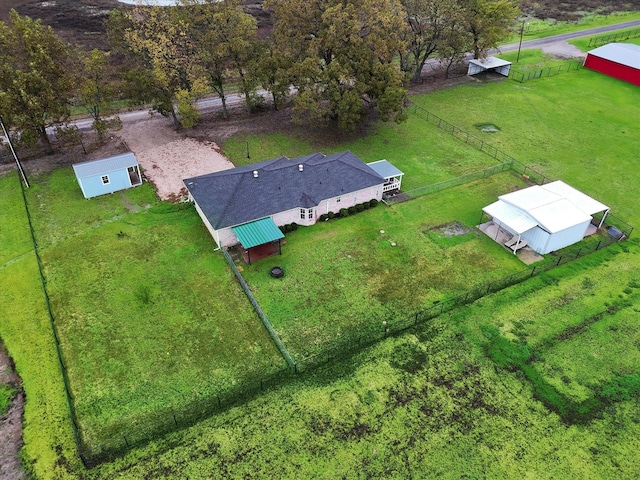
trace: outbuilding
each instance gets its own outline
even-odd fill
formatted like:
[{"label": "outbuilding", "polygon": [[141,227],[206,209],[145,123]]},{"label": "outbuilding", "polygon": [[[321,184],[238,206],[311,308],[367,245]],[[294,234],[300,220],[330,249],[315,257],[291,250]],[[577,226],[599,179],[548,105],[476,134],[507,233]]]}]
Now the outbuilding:
[{"label": "outbuilding", "polygon": [[[504,244],[514,252],[526,244],[539,254],[546,254],[563,248],[578,242],[601,226],[609,210],[607,206],[561,181],[556,181],[543,185],[536,185],[500,196],[497,201],[483,208],[483,212],[489,216],[493,224],[509,234]],[[599,220],[595,221],[593,215],[603,213]]]},{"label": "outbuilding", "polygon": [[495,72],[507,77],[509,76],[512,63],[508,61],[495,57],[491,56],[483,59],[469,59],[468,74],[470,76],[485,72]]},{"label": "outbuilding", "polygon": [[90,198],[141,185],[142,183],[142,178],[138,162],[134,154],[130,152],[111,157],[74,164],[73,167],[79,185],[85,198]]},{"label": "outbuilding", "polygon": [[640,46],[626,43],[611,43],[597,48],[588,52],[583,65],[587,68],[591,69],[612,77],[640,86]]}]

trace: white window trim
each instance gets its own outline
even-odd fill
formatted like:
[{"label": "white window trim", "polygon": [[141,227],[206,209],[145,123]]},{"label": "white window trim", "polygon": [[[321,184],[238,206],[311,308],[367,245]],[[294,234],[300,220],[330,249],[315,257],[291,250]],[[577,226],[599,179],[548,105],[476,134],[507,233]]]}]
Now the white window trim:
[{"label": "white window trim", "polygon": [[110,180],[109,175],[103,175],[102,174],[101,179],[103,185],[107,185],[110,184]]}]

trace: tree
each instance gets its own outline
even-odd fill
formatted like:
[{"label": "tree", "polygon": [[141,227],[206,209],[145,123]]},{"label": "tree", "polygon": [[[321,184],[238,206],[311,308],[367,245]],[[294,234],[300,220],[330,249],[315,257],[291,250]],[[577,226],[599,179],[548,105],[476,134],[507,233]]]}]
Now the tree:
[{"label": "tree", "polygon": [[233,78],[240,78],[241,89],[249,105],[255,89],[252,73],[252,64],[256,56],[257,38],[257,23],[254,17],[243,12],[237,0],[227,0],[223,2],[215,0],[207,0],[203,2],[196,0],[183,0],[183,4],[192,16],[190,32],[196,49],[194,60],[199,66],[208,84],[216,93],[222,101],[223,117],[227,118],[228,114],[226,100],[226,84]]},{"label": "tree", "polygon": [[404,14],[399,0],[273,0],[268,5],[273,8],[275,20],[274,37],[282,52],[291,58],[293,83],[299,89],[295,101],[295,109],[299,118],[305,117],[311,121],[336,119],[340,127],[352,132],[366,113],[364,106],[378,110],[384,120],[393,119],[399,121],[403,119],[403,102],[406,92],[402,86],[402,74],[393,57],[404,47],[399,33],[404,26]]},{"label": "tree", "polygon": [[517,0],[459,0],[460,5],[465,23],[465,28],[471,35],[471,49],[475,58],[483,58],[489,49],[497,47],[499,43],[509,36],[509,31],[520,12]]},{"label": "tree", "polygon": [[73,89],[72,61],[71,48],[56,36],[51,28],[42,25],[40,21],[20,16],[13,8],[10,13],[10,25],[0,21],[0,114],[10,119],[12,126],[20,131],[21,139],[27,144],[35,142],[39,138],[44,144],[47,153],[53,153],[53,148],[47,132],[47,126],[63,122],[69,115],[69,107]]},{"label": "tree", "polygon": [[273,108],[277,111],[284,103],[290,92],[290,86],[293,82],[291,71],[293,64],[293,58],[282,53],[277,43],[276,43],[272,37],[265,40],[258,45],[257,58],[255,65],[255,74],[258,81],[264,89],[270,92],[272,97]]},{"label": "tree", "polygon": [[106,132],[110,129],[117,129],[121,127],[121,123],[118,115],[110,119],[105,119],[102,114],[111,101],[116,98],[116,89],[112,81],[109,80],[109,72],[108,63],[109,53],[95,49],[87,53],[82,52],[82,63],[77,96],[77,102],[84,107],[94,120],[92,126],[98,135],[99,141],[102,141]]},{"label": "tree", "polygon": [[400,52],[400,56],[402,69],[410,75],[413,81],[419,80],[427,59],[433,55],[438,50],[445,35],[449,34],[453,27],[458,21],[460,14],[457,0],[402,0],[402,4],[406,13],[406,27],[403,31],[403,37],[407,45],[406,51]]},{"label": "tree", "polygon": [[[178,96],[183,113],[188,110],[188,123],[192,125],[197,116],[197,109],[193,105],[197,92],[193,88],[195,70],[196,46],[190,33],[191,23],[187,9],[178,7],[138,6],[127,12],[117,11],[111,15],[108,23],[109,35],[114,41],[113,46],[132,57],[135,66],[126,70],[123,76],[129,98],[138,103],[151,103],[152,109],[167,117],[171,117],[176,128],[181,124],[177,110]],[[191,106],[187,108],[185,101],[191,101]]]}]

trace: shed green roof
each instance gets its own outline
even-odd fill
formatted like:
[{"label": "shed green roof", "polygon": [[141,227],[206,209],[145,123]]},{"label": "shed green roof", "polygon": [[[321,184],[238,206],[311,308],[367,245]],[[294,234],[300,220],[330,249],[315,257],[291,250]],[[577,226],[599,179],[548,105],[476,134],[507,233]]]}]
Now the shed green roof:
[{"label": "shed green roof", "polygon": [[262,219],[240,225],[232,228],[234,233],[243,247],[247,249],[270,242],[284,238],[284,235],[269,216]]}]

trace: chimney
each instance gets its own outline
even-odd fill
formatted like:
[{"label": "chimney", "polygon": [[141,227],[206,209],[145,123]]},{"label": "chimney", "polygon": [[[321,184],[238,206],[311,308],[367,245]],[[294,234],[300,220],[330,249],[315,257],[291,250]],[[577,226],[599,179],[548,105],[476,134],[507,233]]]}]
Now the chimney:
[{"label": "chimney", "polygon": [[257,170],[254,170],[253,172],[253,176],[254,178],[258,178],[259,174]]},{"label": "chimney", "polygon": [[298,169],[301,173],[303,171],[304,167],[303,163],[298,165]]}]

